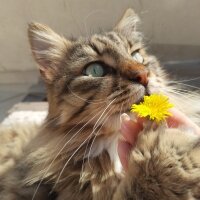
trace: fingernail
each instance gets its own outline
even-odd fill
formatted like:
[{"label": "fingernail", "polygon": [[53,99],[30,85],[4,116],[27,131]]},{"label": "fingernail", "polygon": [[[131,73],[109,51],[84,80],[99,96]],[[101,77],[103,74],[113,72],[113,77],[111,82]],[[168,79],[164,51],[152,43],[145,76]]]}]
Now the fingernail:
[{"label": "fingernail", "polygon": [[129,115],[128,115],[125,113],[123,113],[120,117],[120,119],[121,123],[125,122],[130,121],[130,119]]}]

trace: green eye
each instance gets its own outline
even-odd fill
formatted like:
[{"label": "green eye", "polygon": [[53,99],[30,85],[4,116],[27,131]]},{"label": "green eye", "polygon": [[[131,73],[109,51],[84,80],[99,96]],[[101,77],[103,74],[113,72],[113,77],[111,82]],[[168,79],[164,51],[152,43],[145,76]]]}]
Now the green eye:
[{"label": "green eye", "polygon": [[144,62],[144,58],[142,56],[139,52],[135,52],[132,54],[132,58],[137,62],[142,64]]},{"label": "green eye", "polygon": [[101,65],[103,64],[97,63],[91,63],[85,70],[85,75],[95,77],[103,77],[105,74],[105,70],[103,66]]}]

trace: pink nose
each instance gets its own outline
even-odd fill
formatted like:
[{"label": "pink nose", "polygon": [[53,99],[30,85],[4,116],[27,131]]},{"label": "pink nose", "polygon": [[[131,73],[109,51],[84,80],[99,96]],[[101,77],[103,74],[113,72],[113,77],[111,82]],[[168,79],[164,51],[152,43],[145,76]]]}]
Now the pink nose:
[{"label": "pink nose", "polygon": [[123,67],[121,68],[122,70],[122,75],[123,75],[129,80],[133,82],[136,82],[144,86],[147,86],[148,82],[148,72],[145,66],[142,64],[131,61],[126,62],[128,63],[124,63]]},{"label": "pink nose", "polygon": [[133,81],[135,81],[143,85],[143,86],[147,86],[148,82],[148,78],[147,73],[145,70],[141,70],[141,71],[135,74],[135,77],[133,77]]}]

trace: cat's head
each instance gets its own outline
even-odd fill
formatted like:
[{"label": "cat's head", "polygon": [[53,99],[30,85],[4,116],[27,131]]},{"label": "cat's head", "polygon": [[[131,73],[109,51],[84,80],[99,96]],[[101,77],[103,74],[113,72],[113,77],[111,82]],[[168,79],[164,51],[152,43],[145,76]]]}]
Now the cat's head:
[{"label": "cat's head", "polygon": [[87,121],[94,117],[94,121],[103,114],[107,113],[107,116],[118,115],[123,112],[128,112],[131,104],[141,101],[144,95],[151,93],[163,84],[164,74],[160,68],[156,59],[152,56],[148,55],[145,50],[141,35],[137,30],[138,17],[133,10],[128,9],[118,24],[114,27],[112,31],[103,33],[96,34],[86,38],[80,38],[76,40],[69,40],[59,35],[46,26],[36,23],[31,23],[28,30],[29,38],[33,54],[36,61],[39,65],[40,72],[46,84],[47,88],[49,104],[49,116],[58,118],[58,123],[66,123],[70,120],[75,122],[80,120]]}]

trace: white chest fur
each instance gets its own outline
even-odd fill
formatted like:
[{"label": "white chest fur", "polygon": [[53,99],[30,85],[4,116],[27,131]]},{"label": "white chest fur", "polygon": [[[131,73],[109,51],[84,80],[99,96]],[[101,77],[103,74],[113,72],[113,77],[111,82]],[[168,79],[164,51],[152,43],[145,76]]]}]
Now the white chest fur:
[{"label": "white chest fur", "polygon": [[122,166],[118,155],[117,148],[118,143],[119,133],[116,133],[109,137],[103,139],[103,138],[93,145],[93,146],[90,151],[90,154],[87,156],[94,157],[95,157],[102,153],[105,149],[107,151],[114,166],[114,169],[117,174],[121,173],[122,169]]}]

